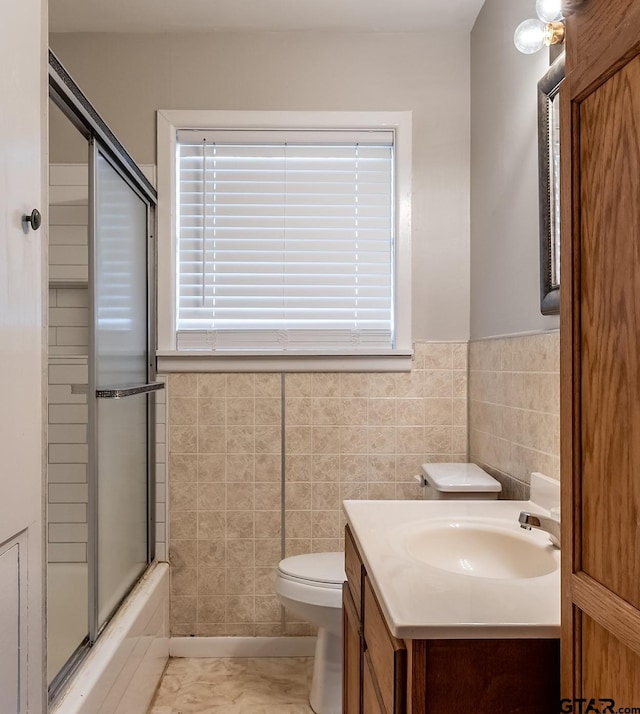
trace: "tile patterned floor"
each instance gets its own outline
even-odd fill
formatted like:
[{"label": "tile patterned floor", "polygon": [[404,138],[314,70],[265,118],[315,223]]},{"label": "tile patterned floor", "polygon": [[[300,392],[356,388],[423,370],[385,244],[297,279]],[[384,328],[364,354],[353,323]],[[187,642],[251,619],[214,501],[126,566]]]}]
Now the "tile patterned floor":
[{"label": "tile patterned floor", "polygon": [[148,714],[313,714],[308,702],[313,662],[313,658],[241,658],[225,659],[178,658],[170,660]]}]

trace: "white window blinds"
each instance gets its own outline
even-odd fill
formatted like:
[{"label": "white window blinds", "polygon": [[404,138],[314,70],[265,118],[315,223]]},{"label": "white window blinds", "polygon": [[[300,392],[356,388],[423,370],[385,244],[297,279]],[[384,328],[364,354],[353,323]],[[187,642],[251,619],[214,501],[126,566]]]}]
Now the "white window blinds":
[{"label": "white window blinds", "polygon": [[342,132],[278,131],[182,131],[178,132],[177,231],[178,268],[177,315],[178,350],[257,350],[335,352],[374,352],[393,349],[394,269],[393,131]]}]

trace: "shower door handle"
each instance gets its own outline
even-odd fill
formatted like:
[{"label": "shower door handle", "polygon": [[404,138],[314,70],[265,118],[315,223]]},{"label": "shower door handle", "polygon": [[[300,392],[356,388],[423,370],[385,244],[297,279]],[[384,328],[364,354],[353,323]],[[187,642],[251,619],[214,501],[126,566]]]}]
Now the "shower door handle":
[{"label": "shower door handle", "polygon": [[165,388],[165,384],[162,382],[152,382],[146,384],[127,387],[117,387],[100,389],[96,390],[96,398],[101,399],[118,399],[141,394],[157,391]]}]

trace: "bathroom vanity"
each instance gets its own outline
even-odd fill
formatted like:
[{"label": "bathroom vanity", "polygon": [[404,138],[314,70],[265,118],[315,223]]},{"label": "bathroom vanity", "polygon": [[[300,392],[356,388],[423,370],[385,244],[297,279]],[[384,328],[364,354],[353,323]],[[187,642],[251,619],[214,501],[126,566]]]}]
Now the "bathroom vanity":
[{"label": "bathroom vanity", "polygon": [[[511,578],[506,572],[465,575],[422,563],[410,546],[417,528],[439,522],[458,530],[466,524],[485,525],[490,533],[500,529],[532,502],[498,502],[487,509],[471,502],[463,506],[431,505],[421,502],[387,502],[384,517],[379,502],[345,502],[348,523],[345,536],[345,567],[347,578],[343,588],[344,671],[343,714],[556,714],[560,698],[559,608],[559,551],[547,544],[546,533],[533,533],[533,544],[545,557],[532,565],[526,550],[528,533],[522,532],[525,551],[519,552],[520,532],[514,530],[511,556],[498,552],[497,559],[513,557],[514,568],[526,568]],[[472,531],[472,539],[483,547],[481,529]],[[443,551],[453,548],[441,538]],[[494,568],[491,559],[481,567]],[[505,540],[513,535],[505,530]]]}]

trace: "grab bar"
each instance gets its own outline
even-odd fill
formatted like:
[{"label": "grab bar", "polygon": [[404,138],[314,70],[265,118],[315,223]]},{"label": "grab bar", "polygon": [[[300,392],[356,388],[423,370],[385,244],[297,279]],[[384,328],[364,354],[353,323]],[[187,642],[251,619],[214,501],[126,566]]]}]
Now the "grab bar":
[{"label": "grab bar", "polygon": [[162,382],[154,382],[146,384],[128,387],[120,387],[108,389],[100,389],[96,390],[96,398],[101,399],[118,399],[126,397],[160,390],[165,388],[165,384]]}]

